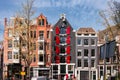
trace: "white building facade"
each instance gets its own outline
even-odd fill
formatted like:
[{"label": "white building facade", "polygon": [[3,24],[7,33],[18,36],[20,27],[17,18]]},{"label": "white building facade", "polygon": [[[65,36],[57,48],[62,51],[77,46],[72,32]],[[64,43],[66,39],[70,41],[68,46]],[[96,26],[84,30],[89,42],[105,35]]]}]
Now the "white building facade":
[{"label": "white building facade", "polygon": [[75,74],[77,78],[77,80],[98,80],[97,67],[97,35],[95,31],[91,28],[79,28],[81,29],[77,30],[76,35],[76,74]]}]

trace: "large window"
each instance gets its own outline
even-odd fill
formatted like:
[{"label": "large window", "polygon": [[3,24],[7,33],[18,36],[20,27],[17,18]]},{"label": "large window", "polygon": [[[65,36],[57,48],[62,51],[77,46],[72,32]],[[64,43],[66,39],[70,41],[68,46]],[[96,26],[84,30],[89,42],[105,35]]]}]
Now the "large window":
[{"label": "large window", "polygon": [[65,47],[61,47],[60,49],[60,53],[65,53]]},{"label": "large window", "polygon": [[14,52],[14,59],[18,59],[19,57],[18,52]]},{"label": "large window", "polygon": [[60,43],[64,44],[66,40],[66,37],[60,37]]},{"label": "large window", "polygon": [[43,42],[40,42],[39,45],[39,50],[43,50]]},{"label": "large window", "polygon": [[57,74],[58,72],[58,65],[53,65],[53,74]]},{"label": "large window", "polygon": [[81,45],[81,39],[78,38],[77,40],[77,44],[80,45]]},{"label": "large window", "polygon": [[36,50],[36,43],[33,43],[33,49]]},{"label": "large window", "polygon": [[77,54],[77,56],[81,56],[81,51],[78,51]]},{"label": "large window", "polygon": [[47,38],[51,37],[50,36],[50,32],[48,30],[47,32]]},{"label": "large window", "polygon": [[95,49],[91,49],[91,55],[92,57],[95,56]]},{"label": "large window", "polygon": [[14,40],[14,47],[18,47],[19,42],[17,41],[19,40]]},{"label": "large window", "polygon": [[42,40],[44,39],[44,31],[39,31],[39,39]]},{"label": "large window", "polygon": [[25,47],[27,46],[26,41],[22,41],[22,46]]},{"label": "large window", "polygon": [[66,29],[64,28],[60,28],[60,34],[65,34],[66,33]]},{"label": "large window", "polygon": [[60,72],[61,74],[65,74],[66,72],[66,65],[60,65]]},{"label": "large window", "polygon": [[34,53],[33,62],[36,62],[36,55]]},{"label": "large window", "polygon": [[84,39],[84,45],[88,45],[89,41],[88,43],[88,39]]},{"label": "large window", "polygon": [[8,37],[12,37],[12,30],[10,29],[8,29]]},{"label": "large window", "polygon": [[39,54],[39,62],[43,62],[44,61],[43,58],[43,54]]},{"label": "large window", "polygon": [[91,45],[95,45],[95,39],[91,39]]},{"label": "large window", "polygon": [[8,48],[12,48],[12,40],[8,40]]},{"label": "large window", "polygon": [[88,52],[89,54],[88,50],[89,49],[84,49],[84,56],[88,56]]},{"label": "large window", "polygon": [[65,56],[60,56],[60,63],[65,63]]},{"label": "large window", "polygon": [[91,62],[91,67],[94,67],[95,65],[95,60],[92,59]]},{"label": "large window", "polygon": [[44,19],[40,19],[38,24],[41,26],[45,25],[44,24]]},{"label": "large window", "polygon": [[78,59],[78,65],[77,63],[78,67],[81,67],[81,59]]},{"label": "large window", "polygon": [[73,65],[68,65],[68,71],[69,75],[71,73],[73,73],[74,67]]},{"label": "large window", "polygon": [[8,59],[12,59],[12,51],[8,51]]},{"label": "large window", "polygon": [[88,60],[86,59],[84,59],[84,67],[88,67]]}]

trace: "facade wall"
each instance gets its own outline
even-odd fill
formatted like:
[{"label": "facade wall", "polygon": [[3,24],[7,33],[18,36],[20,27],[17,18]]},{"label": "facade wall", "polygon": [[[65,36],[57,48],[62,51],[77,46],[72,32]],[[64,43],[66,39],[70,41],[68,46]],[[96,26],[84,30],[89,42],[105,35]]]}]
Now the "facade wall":
[{"label": "facade wall", "polygon": [[75,41],[73,29],[65,17],[66,16],[62,16],[54,26],[53,28],[52,35],[52,47],[53,45],[52,50],[52,65],[51,63],[52,71],[52,79],[57,79],[64,80],[65,78],[69,78],[73,75],[74,75],[75,58],[75,45],[74,41]]}]

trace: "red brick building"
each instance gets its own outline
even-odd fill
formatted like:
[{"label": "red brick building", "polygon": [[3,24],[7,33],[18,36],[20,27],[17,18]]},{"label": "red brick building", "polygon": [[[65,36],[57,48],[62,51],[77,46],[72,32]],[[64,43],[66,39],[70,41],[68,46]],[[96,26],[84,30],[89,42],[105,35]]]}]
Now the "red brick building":
[{"label": "red brick building", "polygon": [[[33,45],[34,49],[33,52],[34,56],[32,60],[31,67],[31,72],[32,76],[42,76],[41,72],[43,73],[47,72],[46,76],[47,75],[48,76],[49,69],[51,62],[51,34],[50,29],[51,31],[51,26],[52,25],[48,24],[47,19],[43,14],[39,14],[41,15],[39,16],[34,20],[32,22],[30,30],[30,35],[32,39],[33,37],[34,44],[33,42],[34,47]],[[4,60],[3,59],[4,63],[4,72],[3,70],[4,75],[3,76],[5,80],[5,77],[9,77],[9,78],[13,75],[17,76],[16,77],[16,78],[20,78],[20,74],[21,70],[26,70],[25,69],[25,64],[23,60],[22,61],[22,65],[21,65],[19,60],[20,60],[19,57],[20,56],[19,51],[20,49],[19,48],[20,47],[16,46],[18,41],[19,43],[20,39],[18,36],[16,38],[15,36],[17,35],[13,35],[14,31],[15,32],[14,28],[15,30],[15,23],[16,25],[15,20],[16,18],[14,17],[9,20],[8,21],[5,17],[5,21],[4,26],[5,26],[4,35],[4,39],[3,43],[4,47],[4,56],[3,54]],[[22,47],[26,47],[26,43],[24,42],[22,42]],[[24,19],[20,18],[24,23],[25,20]],[[24,51],[25,51],[25,48],[23,48],[20,50]],[[20,66],[24,67],[21,69],[20,68]],[[22,34],[25,36],[26,33]],[[45,72],[42,71],[44,70]]]}]

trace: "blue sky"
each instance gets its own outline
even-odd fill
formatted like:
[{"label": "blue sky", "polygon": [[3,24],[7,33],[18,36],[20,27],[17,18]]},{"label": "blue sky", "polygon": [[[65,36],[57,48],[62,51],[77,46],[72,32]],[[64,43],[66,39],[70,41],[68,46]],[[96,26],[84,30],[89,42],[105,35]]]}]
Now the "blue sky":
[{"label": "blue sky", "polygon": [[[34,6],[36,13],[35,12],[35,17],[39,16],[40,13],[43,13],[47,18],[49,23],[53,24],[54,25],[56,23],[60,16],[60,14],[65,13],[66,15],[66,17],[74,29],[77,29],[81,27],[93,27],[96,31],[101,30],[105,28],[102,24],[101,19],[99,15],[99,11],[108,9],[108,1],[111,1],[109,0],[35,0]],[[2,26],[3,27],[4,18],[7,17],[5,18],[10,18],[10,17],[15,15],[15,13],[20,9],[21,3],[25,0],[0,0],[0,26],[3,30]],[[119,1],[120,1],[120,0],[116,0]]]}]

